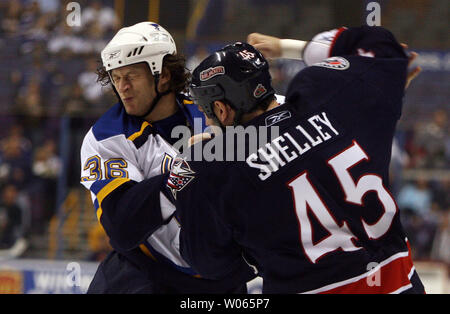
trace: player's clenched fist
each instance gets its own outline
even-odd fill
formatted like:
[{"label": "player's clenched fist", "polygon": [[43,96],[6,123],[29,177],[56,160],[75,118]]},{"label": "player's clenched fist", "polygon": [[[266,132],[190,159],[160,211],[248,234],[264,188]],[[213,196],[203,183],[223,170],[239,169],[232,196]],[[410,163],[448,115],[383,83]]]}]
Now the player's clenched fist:
[{"label": "player's clenched fist", "polygon": [[269,59],[284,58],[302,60],[302,53],[307,43],[306,41],[289,39],[282,39],[272,36],[262,34],[258,33],[250,33],[247,38],[248,43],[250,44],[260,51],[264,56],[264,57]]},{"label": "player's clenched fist", "polygon": [[247,42],[252,45],[257,49],[267,58],[272,59],[281,57],[281,46],[280,42],[281,42],[280,38],[275,37],[258,33],[250,33],[247,38]]}]

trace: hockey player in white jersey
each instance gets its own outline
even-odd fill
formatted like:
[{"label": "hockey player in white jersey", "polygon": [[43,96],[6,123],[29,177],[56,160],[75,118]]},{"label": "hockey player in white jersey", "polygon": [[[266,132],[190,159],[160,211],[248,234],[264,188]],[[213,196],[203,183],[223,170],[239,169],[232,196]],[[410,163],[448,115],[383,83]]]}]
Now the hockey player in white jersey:
[{"label": "hockey player in white jersey", "polygon": [[179,227],[171,212],[165,212],[166,197],[159,192],[163,181],[158,175],[169,171],[173,159],[178,152],[171,146],[175,139],[171,138],[172,129],[179,125],[193,126],[194,117],[204,117],[183,93],[186,87],[189,75],[185,68],[185,58],[176,53],[176,45],[171,35],[160,25],[150,22],[143,22],[120,30],[102,52],[103,69],[99,71],[99,79],[111,84],[119,99],[94,125],[86,135],[81,148],[81,183],[90,191],[96,215],[109,237],[114,251],[101,263],[87,293],[234,293],[245,293],[245,283],[255,275],[245,267],[238,276],[219,281],[200,279],[181,257],[178,250],[177,235]]}]

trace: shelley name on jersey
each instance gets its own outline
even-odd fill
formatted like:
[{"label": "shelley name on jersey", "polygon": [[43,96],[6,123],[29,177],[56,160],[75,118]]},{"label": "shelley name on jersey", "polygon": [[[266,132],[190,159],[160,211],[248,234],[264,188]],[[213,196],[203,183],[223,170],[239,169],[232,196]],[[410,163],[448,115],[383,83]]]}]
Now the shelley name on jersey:
[{"label": "shelley name on jersey", "polygon": [[[300,124],[296,125],[295,129],[287,131],[264,146],[259,148],[258,151],[248,156],[246,161],[249,166],[260,170],[258,178],[263,181],[269,178],[272,174],[291,162],[301,157],[310,150],[320,146],[324,143],[329,142],[338,137],[342,132],[337,131],[338,127],[336,123],[332,123],[326,112],[320,112],[322,113],[313,115],[306,119]],[[285,111],[284,115],[290,117],[289,111]]]}]

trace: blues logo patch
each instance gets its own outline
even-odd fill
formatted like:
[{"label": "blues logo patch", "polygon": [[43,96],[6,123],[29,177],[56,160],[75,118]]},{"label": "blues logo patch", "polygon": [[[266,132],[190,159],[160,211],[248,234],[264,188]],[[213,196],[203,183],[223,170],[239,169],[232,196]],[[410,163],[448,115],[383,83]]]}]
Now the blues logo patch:
[{"label": "blues logo patch", "polygon": [[172,169],[169,177],[167,182],[167,186],[170,190],[175,200],[176,199],[176,195],[178,191],[180,191],[188,185],[195,177],[195,173],[190,167],[186,160],[178,157],[174,160]]},{"label": "blues logo patch", "polygon": [[155,23],[150,23],[150,25],[154,27],[156,30],[160,31],[160,25],[159,25]]}]

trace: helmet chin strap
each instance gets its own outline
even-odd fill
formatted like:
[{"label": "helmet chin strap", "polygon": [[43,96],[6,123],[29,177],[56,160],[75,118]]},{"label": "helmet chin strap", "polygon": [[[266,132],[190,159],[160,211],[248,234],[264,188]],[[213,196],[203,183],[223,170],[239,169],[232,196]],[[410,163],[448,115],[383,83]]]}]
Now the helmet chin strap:
[{"label": "helmet chin strap", "polygon": [[151,113],[156,106],[156,105],[162,97],[170,93],[171,92],[169,88],[167,91],[161,93],[158,91],[159,77],[160,77],[159,74],[155,74],[157,75],[154,75],[155,87],[156,96],[153,100],[147,112],[142,115],[140,115],[137,117],[144,118],[151,114]]}]

